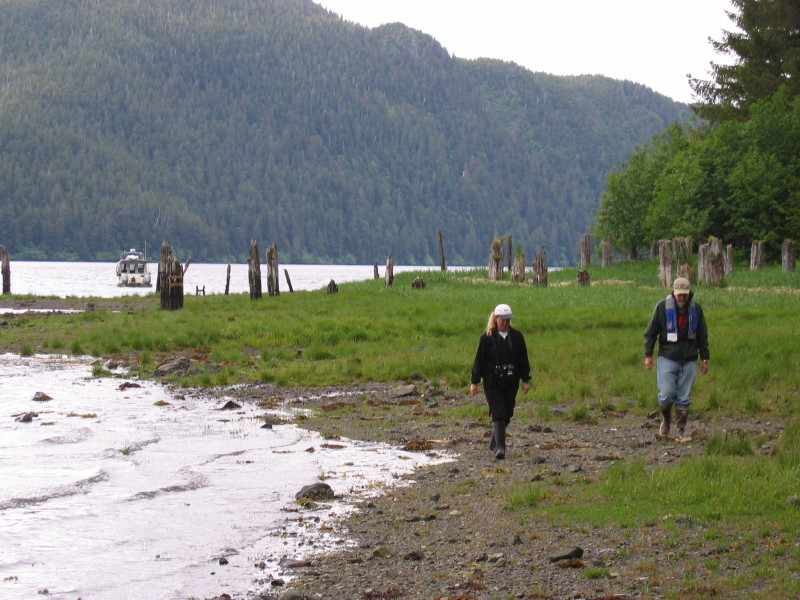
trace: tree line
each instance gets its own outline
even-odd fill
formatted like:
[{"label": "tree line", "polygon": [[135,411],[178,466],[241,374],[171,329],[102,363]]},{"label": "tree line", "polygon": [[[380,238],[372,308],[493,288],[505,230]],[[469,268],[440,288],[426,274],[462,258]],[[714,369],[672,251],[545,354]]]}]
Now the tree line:
[{"label": "tree line", "polygon": [[177,255],[204,261],[244,261],[251,238],[277,243],[285,262],[374,263],[391,253],[398,263],[436,264],[436,228],[442,228],[451,264],[483,264],[493,236],[509,234],[529,249],[545,244],[553,264],[575,264],[579,236],[591,227],[608,172],[642,142],[671,123],[688,117],[688,108],[638,84],[601,77],[555,77],[496,60],[465,60],[452,56],[432,37],[398,24],[371,29],[348,23],[307,0],[152,0],[110,0],[103,3],[30,1],[0,3],[0,239],[15,258],[109,260],[130,246],[155,248],[167,238]]},{"label": "tree line", "polygon": [[697,118],[692,123],[674,123],[642,145],[607,176],[607,184],[594,230],[599,237],[611,236],[618,248],[634,258],[654,240],[688,237],[700,243],[712,236],[726,241],[742,252],[749,250],[753,241],[764,241],[768,255],[778,258],[783,241],[800,239],[800,61],[796,60],[800,52],[800,5],[789,0],[732,0],[734,9],[728,13],[734,27],[724,33],[721,40],[712,42],[717,51],[733,60],[712,65],[711,80],[691,79],[697,101],[692,107]]}]

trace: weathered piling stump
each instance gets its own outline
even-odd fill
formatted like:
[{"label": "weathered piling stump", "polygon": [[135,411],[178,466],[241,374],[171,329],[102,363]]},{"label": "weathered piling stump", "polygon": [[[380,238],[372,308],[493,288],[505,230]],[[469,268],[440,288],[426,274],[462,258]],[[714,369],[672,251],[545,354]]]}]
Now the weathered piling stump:
[{"label": "weathered piling stump", "polygon": [[331,279],[327,286],[327,294],[331,294],[338,293],[338,286],[333,279]]},{"label": "weathered piling stump", "polygon": [[751,245],[750,269],[753,270],[764,268],[766,259],[765,256],[765,241],[754,240]]},{"label": "weathered piling stump", "polygon": [[533,284],[539,286],[548,286],[548,271],[546,253],[544,245],[540,245],[539,250],[535,258],[532,266],[533,274]]},{"label": "weathered piling stump", "polygon": [[2,273],[2,294],[10,294],[11,292],[10,263],[9,256],[4,245],[0,245],[0,270]]},{"label": "weathered piling stump", "polygon": [[591,262],[590,236],[587,234],[582,234],[581,238],[580,251],[580,257],[579,266],[584,267],[589,266]]},{"label": "weathered piling stump", "polygon": [[279,276],[278,253],[277,243],[273,241],[273,244],[267,249],[266,258],[268,273],[268,296],[275,296],[279,295]]},{"label": "weathered piling stump", "polygon": [[602,267],[608,267],[612,265],[613,249],[612,239],[611,235],[607,235],[605,239],[601,242],[602,254]]},{"label": "weathered piling stump", "polygon": [[260,264],[260,260],[257,240],[251,240],[248,258],[248,274],[249,292],[251,300],[260,299],[262,296],[262,288]]},{"label": "weathered piling stump", "polygon": [[287,283],[288,288],[290,293],[293,293],[293,288],[289,274],[287,269],[284,269],[285,278]]},{"label": "weathered piling stump", "polygon": [[587,270],[583,269],[577,270],[577,284],[583,286],[590,286],[590,276]]},{"label": "weathered piling stump", "polygon": [[659,265],[659,279],[661,287],[671,287],[674,279],[673,277],[672,260],[671,244],[670,240],[660,240],[658,243]]},{"label": "weathered piling stump", "polygon": [[792,240],[785,240],[782,244],[781,257],[782,255],[782,271],[785,272],[794,271],[796,267],[796,257],[795,242]]},{"label": "weathered piling stump", "polygon": [[444,249],[443,236],[441,229],[437,229],[438,246],[440,258],[440,268],[442,272],[446,271],[446,266]]},{"label": "weathered piling stump", "polygon": [[416,277],[412,282],[411,284],[412,288],[417,289],[423,289],[426,287],[426,283],[422,277]]},{"label": "weathered piling stump", "polygon": [[502,280],[504,268],[503,263],[503,238],[494,239],[491,245],[488,266],[488,274],[489,280],[496,281]]},{"label": "weathered piling stump", "polygon": [[519,253],[515,258],[511,273],[514,280],[518,282],[524,282],[526,277],[526,258],[524,253]]},{"label": "weathered piling stump", "polygon": [[391,286],[393,282],[393,259],[390,253],[387,259],[385,274],[385,286]]}]

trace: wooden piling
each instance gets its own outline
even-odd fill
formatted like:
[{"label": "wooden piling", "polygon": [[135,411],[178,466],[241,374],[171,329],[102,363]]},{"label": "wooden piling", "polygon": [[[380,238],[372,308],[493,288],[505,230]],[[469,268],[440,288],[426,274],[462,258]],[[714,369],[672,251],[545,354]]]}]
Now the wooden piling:
[{"label": "wooden piling", "polygon": [[393,282],[393,260],[390,252],[388,256],[386,265],[385,276],[385,286],[391,286]]},{"label": "wooden piling", "polygon": [[224,294],[229,296],[230,282],[230,278],[231,266],[229,263],[227,266],[227,272],[225,290]]},{"label": "wooden piling", "polygon": [[795,242],[792,240],[785,240],[782,244],[781,252],[782,262],[782,271],[785,272],[794,271],[796,267],[796,255]]},{"label": "wooden piling", "polygon": [[536,286],[548,286],[548,271],[545,246],[541,244],[539,250],[535,258],[532,266],[533,274],[533,281]]},{"label": "wooden piling", "polygon": [[278,253],[277,243],[273,241],[273,244],[267,249],[266,258],[268,273],[268,296],[275,296],[279,295],[279,276]]},{"label": "wooden piling", "polygon": [[491,245],[488,266],[488,274],[489,280],[495,281],[499,281],[503,279],[503,238],[496,238]]},{"label": "wooden piling", "polygon": [[581,238],[580,253],[580,257],[579,266],[582,268],[589,266],[591,264],[590,259],[591,259],[590,238],[589,234],[582,234]]},{"label": "wooden piling", "polygon": [[10,262],[8,253],[4,245],[0,245],[0,272],[2,272],[2,294],[11,294],[11,289]]},{"label": "wooden piling", "polygon": [[751,245],[750,269],[754,270],[762,268],[765,266],[765,254],[764,249],[765,243],[764,241],[754,240]]},{"label": "wooden piling", "polygon": [[287,269],[284,269],[285,278],[287,283],[288,288],[290,293],[293,293],[293,288],[289,274]]},{"label": "wooden piling", "polygon": [[612,262],[613,250],[612,237],[608,234],[601,244],[602,248],[602,266],[607,267],[611,266]]},{"label": "wooden piling", "polygon": [[696,283],[697,279],[692,262],[693,260],[693,241],[687,237],[679,237],[673,239],[673,251],[676,265],[677,277],[685,277],[692,283]]},{"label": "wooden piling", "polygon": [[590,276],[587,270],[583,269],[577,270],[577,284],[581,286],[590,286]]},{"label": "wooden piling", "polygon": [[514,263],[512,269],[512,276],[514,280],[521,283],[525,281],[526,275],[526,258],[524,253],[521,253],[515,257]]},{"label": "wooden piling", "polygon": [[673,274],[672,263],[671,244],[670,240],[661,240],[658,242],[659,264],[659,277],[660,285],[664,287],[671,287],[674,279]]},{"label": "wooden piling", "polygon": [[249,265],[248,270],[249,291],[251,300],[261,299],[262,295],[262,288],[260,264],[260,259],[259,255],[258,244],[255,240],[251,240],[249,253],[247,261]]},{"label": "wooden piling", "polygon": [[440,268],[442,272],[446,272],[446,264],[445,259],[443,239],[443,235],[441,229],[437,229],[438,246],[440,258]]}]

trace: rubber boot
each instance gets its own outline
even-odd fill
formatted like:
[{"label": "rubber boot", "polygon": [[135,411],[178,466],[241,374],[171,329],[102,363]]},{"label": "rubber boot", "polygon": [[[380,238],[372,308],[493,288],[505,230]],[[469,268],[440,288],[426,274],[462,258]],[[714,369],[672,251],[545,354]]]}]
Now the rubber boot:
[{"label": "rubber boot", "polygon": [[689,413],[689,409],[676,409],[676,440],[680,442],[688,442],[692,439],[686,435],[685,430]]},{"label": "rubber boot", "polygon": [[490,440],[489,444],[489,448],[493,453],[496,448],[496,442],[495,435],[494,422],[493,424],[492,431]]},{"label": "rubber boot", "polygon": [[665,437],[669,434],[671,422],[671,410],[672,406],[670,405],[666,407],[660,407],[660,412],[662,416],[662,420],[659,429],[659,436]]},{"label": "rubber boot", "polygon": [[507,424],[499,421],[493,421],[493,435],[495,439],[495,458],[499,460],[504,459],[506,450],[505,445],[505,432]]}]

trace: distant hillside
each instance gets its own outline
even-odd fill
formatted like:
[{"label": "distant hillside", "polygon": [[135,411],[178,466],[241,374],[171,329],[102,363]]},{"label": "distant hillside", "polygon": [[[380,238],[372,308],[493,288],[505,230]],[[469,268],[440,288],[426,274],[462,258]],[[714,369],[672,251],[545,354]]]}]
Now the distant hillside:
[{"label": "distant hillside", "polygon": [[398,24],[369,29],[346,22],[307,0],[103,0],[0,0],[0,241],[14,258],[113,259],[124,248],[170,242],[181,260],[191,255],[195,261],[243,261],[252,238],[264,248],[276,241],[282,262],[383,262],[390,251],[398,264],[438,263],[436,229],[442,228],[448,263],[485,264],[493,235],[511,234],[531,260],[540,243],[546,246],[550,264],[574,264],[579,237],[592,223],[607,172],[620,163],[633,148],[689,112],[686,107],[637,84],[600,77],[554,77],[495,60],[468,61],[450,56],[432,37]]}]

